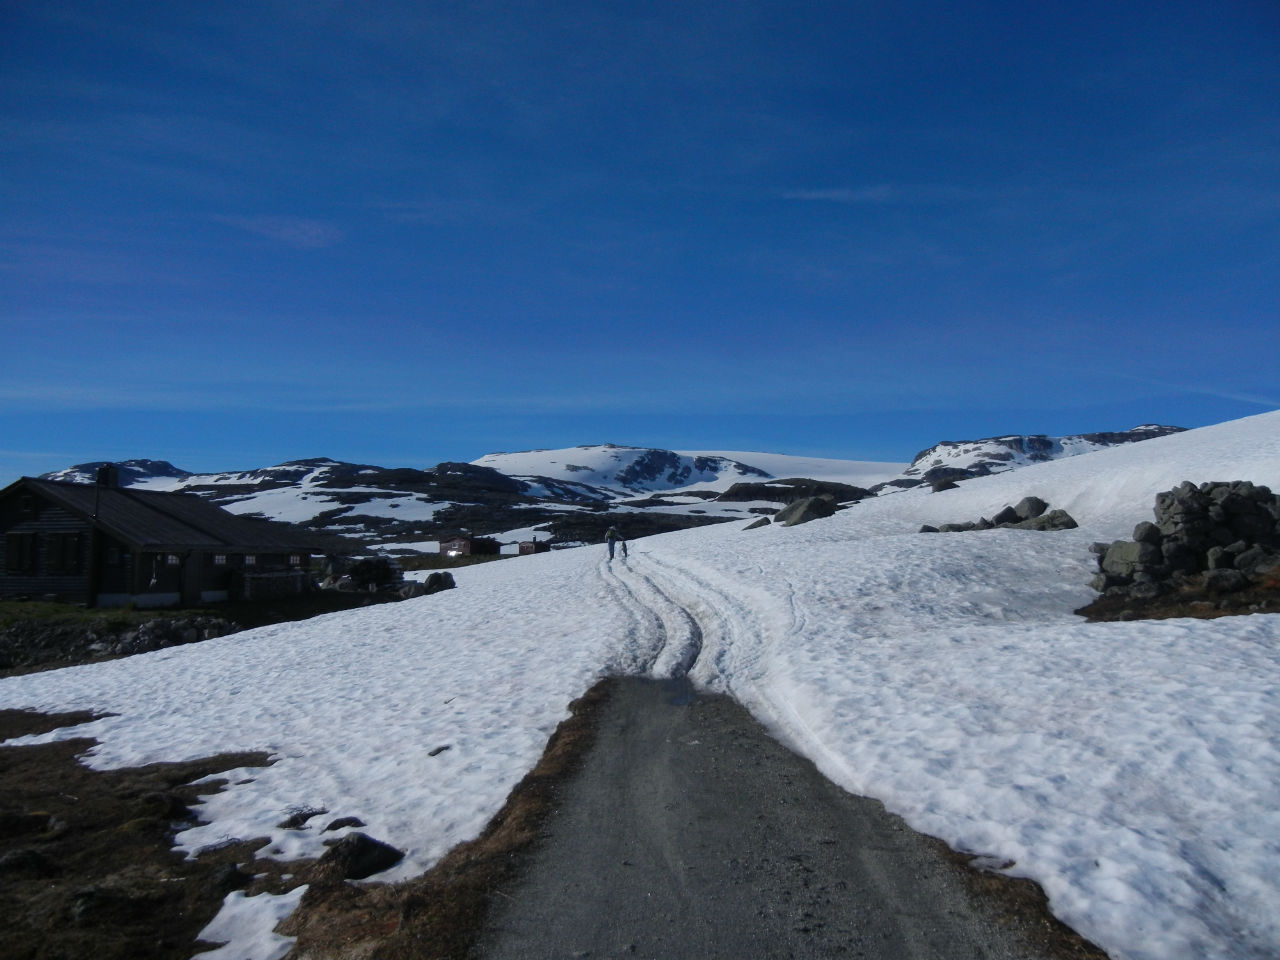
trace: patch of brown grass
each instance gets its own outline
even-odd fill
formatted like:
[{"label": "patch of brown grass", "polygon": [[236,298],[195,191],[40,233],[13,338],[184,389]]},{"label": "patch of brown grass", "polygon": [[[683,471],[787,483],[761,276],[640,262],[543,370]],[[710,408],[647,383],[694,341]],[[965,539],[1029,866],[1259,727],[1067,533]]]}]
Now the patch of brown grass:
[{"label": "patch of brown grass", "polygon": [[538,765],[517,784],[503,807],[477,839],[456,846],[428,874],[400,884],[355,886],[329,874],[318,864],[306,873],[311,884],[296,912],[280,927],[280,932],[298,938],[290,960],[463,960],[475,942],[494,897],[505,896],[502,886],[514,878],[518,854],[531,848],[540,838],[543,821],[553,807],[560,787],[576,770],[594,738],[596,717],[613,684],[605,679],[569,706],[571,714],[554,732]]},{"label": "patch of brown grass", "polygon": [[[189,960],[199,932],[216,913],[225,894],[251,880],[234,866],[252,857],[255,842],[233,844],[190,863],[172,849],[176,825],[192,820],[188,805],[219,788],[215,782],[192,788],[191,781],[234,768],[268,764],[266,753],[235,753],[183,763],[166,763],[125,770],[92,771],[76,759],[95,743],[87,738],[46,744],[0,748],[0,908],[5,960],[134,960]],[[44,715],[18,710],[0,710],[0,739],[42,733],[57,727],[95,719],[91,713]]]}]

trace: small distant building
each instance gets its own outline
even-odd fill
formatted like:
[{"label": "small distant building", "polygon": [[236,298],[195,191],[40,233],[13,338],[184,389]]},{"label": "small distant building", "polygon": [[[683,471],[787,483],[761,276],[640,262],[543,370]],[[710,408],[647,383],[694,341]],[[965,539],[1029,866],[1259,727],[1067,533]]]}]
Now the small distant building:
[{"label": "small distant building", "polygon": [[540,541],[536,538],[528,541],[521,541],[519,544],[519,555],[528,555],[551,552],[551,545],[549,541]]},{"label": "small distant building", "polygon": [[440,541],[439,553],[448,556],[487,555],[498,555],[501,551],[501,544],[496,539],[485,537],[475,537],[462,535]]},{"label": "small distant building", "polygon": [[269,522],[239,517],[195,495],[118,488],[114,468],[104,466],[95,485],[23,477],[0,492],[0,596],[50,596],[95,607],[133,605],[140,607],[196,606],[202,603],[298,594],[310,588],[309,566],[313,543],[306,536]]}]

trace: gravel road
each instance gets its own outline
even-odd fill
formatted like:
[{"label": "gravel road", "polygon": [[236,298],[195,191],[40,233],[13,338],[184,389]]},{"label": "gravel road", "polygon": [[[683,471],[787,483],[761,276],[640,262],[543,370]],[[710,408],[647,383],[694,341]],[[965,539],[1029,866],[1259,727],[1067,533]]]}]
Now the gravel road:
[{"label": "gravel road", "polygon": [[657,960],[852,957],[910,960],[917,958],[1036,958],[1065,956],[1030,946],[1022,923],[1010,922],[966,885],[962,869],[945,857],[936,842],[915,833],[876,801],[853,796],[830,783],[808,762],[780,746],[747,712],[728,697],[695,695],[686,681],[621,680],[602,712],[595,744],[546,825],[546,837],[521,870],[519,883],[499,892],[476,953],[487,960],[542,958],[653,958]]}]

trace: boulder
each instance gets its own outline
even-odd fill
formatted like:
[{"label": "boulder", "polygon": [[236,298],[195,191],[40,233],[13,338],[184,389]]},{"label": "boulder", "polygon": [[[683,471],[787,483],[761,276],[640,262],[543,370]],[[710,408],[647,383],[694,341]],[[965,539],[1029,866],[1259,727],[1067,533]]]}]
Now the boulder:
[{"label": "boulder", "polygon": [[1029,496],[1022,499],[1013,509],[1019,520],[1029,520],[1040,516],[1046,512],[1049,506],[1047,502],[1035,496]]},{"label": "boulder", "polygon": [[1013,524],[1029,518],[1020,516],[1014,506],[1006,506],[992,517],[992,522],[997,525]]},{"label": "boulder", "polygon": [[429,595],[456,587],[456,583],[452,574],[448,571],[435,571],[429,575],[424,585],[425,593]]},{"label": "boulder", "polygon": [[1163,558],[1162,550],[1150,544],[1126,541],[1115,541],[1102,558],[1100,565],[1103,572],[1114,576],[1131,577],[1141,566],[1159,564]]},{"label": "boulder", "polygon": [[1133,534],[1133,540],[1139,542],[1157,545],[1161,544],[1163,537],[1158,527],[1153,523],[1149,521],[1143,521],[1135,526]]},{"label": "boulder", "polygon": [[403,859],[404,853],[363,833],[353,832],[332,843],[320,859],[320,863],[330,865],[345,879],[362,879],[390,868]]},{"label": "boulder", "polygon": [[1044,531],[1055,531],[1077,528],[1078,524],[1065,510],[1057,509],[1016,523],[1003,525],[1017,529]]},{"label": "boulder", "polygon": [[784,507],[774,515],[773,522],[786,526],[792,526],[832,516],[835,511],[835,502],[831,497],[819,496],[798,500]]}]

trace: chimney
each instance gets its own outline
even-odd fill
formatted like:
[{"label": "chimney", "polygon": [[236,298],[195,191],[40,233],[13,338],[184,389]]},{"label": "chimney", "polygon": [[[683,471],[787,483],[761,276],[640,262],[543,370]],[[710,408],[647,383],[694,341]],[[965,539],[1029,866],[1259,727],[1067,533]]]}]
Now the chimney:
[{"label": "chimney", "polygon": [[96,486],[103,488],[114,489],[119,488],[119,471],[115,464],[104,464],[97,469],[96,476]]}]

